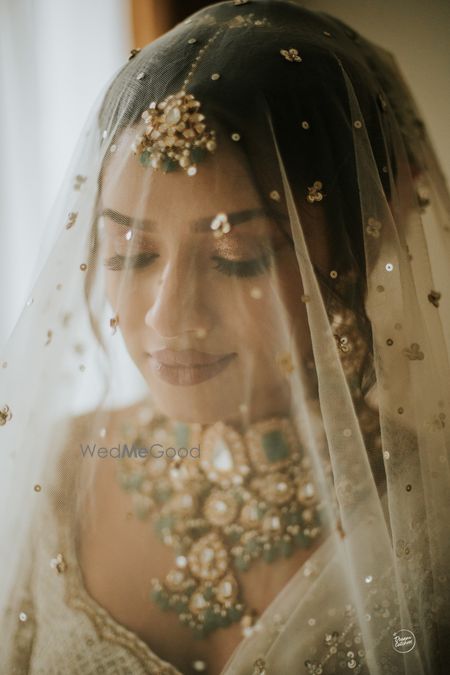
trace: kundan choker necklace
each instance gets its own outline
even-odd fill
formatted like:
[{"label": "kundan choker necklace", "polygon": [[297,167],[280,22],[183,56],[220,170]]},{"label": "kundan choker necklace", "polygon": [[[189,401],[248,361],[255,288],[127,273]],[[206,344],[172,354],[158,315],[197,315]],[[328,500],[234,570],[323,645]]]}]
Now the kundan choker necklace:
[{"label": "kundan choker necklace", "polygon": [[123,453],[118,465],[118,478],[123,488],[131,492],[134,514],[141,519],[151,518],[157,534],[165,544],[174,548],[175,564],[163,580],[153,578],[150,596],[160,607],[177,613],[181,622],[191,628],[197,637],[203,637],[213,630],[240,620],[244,629],[252,625],[254,614],[241,597],[236,571],[248,569],[253,561],[260,559],[270,563],[282,556],[289,557],[296,548],[309,548],[321,533],[320,507],[308,457],[304,453],[292,420],[286,417],[274,417],[252,424],[242,433],[220,421],[210,425],[179,422],[157,414],[148,424],[126,424],[122,430],[127,441],[128,453]]}]

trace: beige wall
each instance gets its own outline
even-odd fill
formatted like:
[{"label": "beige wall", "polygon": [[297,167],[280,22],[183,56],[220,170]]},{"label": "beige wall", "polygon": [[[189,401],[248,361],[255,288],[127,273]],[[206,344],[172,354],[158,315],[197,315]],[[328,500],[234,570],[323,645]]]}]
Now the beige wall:
[{"label": "beige wall", "polygon": [[309,9],[324,11],[346,22],[362,35],[379,44],[393,53],[415,97],[438,157],[450,184],[450,0],[303,0],[298,3]]}]

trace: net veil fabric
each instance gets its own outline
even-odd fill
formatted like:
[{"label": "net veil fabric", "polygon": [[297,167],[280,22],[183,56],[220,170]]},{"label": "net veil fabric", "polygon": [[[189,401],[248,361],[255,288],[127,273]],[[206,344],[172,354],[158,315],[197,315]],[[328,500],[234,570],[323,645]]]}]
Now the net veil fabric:
[{"label": "net veil fabric", "polygon": [[450,203],[448,189],[421,116],[393,55],[331,16],[284,1],[236,0],[206,7],[130,57],[99,94],[86,123],[48,223],[27,302],[0,360],[1,554],[1,666],[4,673],[205,673],[229,675],[362,673],[420,675],[446,673],[450,627],[448,512],[450,496]]}]

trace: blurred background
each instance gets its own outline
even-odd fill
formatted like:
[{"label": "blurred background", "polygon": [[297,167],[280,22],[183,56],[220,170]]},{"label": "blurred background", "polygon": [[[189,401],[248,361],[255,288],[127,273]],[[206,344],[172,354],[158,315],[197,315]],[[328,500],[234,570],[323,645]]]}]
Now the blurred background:
[{"label": "blurred background", "polygon": [[[103,86],[127,59],[131,49],[142,47],[194,12],[211,3],[198,0],[0,0],[0,353],[27,299],[39,243],[50,211],[85,120]],[[343,20],[360,33],[393,53],[414,95],[446,175],[450,177],[450,94],[448,84],[450,57],[450,2],[443,0],[303,0],[299,4],[310,9],[324,11]]]}]

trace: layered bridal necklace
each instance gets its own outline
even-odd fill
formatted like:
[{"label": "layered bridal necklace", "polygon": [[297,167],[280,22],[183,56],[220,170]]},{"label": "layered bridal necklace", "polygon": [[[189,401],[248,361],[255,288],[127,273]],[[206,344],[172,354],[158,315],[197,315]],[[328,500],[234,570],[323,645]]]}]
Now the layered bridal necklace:
[{"label": "layered bridal necklace", "polygon": [[195,636],[202,637],[216,629],[240,620],[244,630],[253,624],[254,613],[243,600],[236,572],[246,570],[259,558],[271,564],[281,557],[289,557],[295,549],[311,547],[322,531],[319,500],[310,464],[291,419],[287,417],[272,417],[252,424],[242,433],[232,426],[219,421],[210,425],[180,422],[159,414],[144,424],[127,424],[122,429],[126,442],[118,466],[118,478],[122,487],[130,493],[135,515],[141,519],[150,518],[157,534],[163,543],[173,548],[175,556],[174,566],[163,579],[152,578],[150,598],[163,609],[175,611],[180,621],[192,629]]}]

